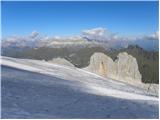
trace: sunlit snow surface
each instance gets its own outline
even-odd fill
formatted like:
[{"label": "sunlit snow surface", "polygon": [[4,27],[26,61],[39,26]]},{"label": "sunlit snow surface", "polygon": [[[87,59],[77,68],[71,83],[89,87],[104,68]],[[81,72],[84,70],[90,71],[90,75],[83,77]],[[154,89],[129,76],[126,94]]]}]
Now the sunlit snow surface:
[{"label": "sunlit snow surface", "polygon": [[92,73],[77,68],[65,66],[58,65],[50,63],[44,61],[24,59],[18,59],[6,57],[2,57],[2,70],[1,68],[2,76],[2,118],[159,118],[158,103],[159,98],[150,96],[142,89],[129,85],[125,83],[116,81],[108,78],[104,78]]}]

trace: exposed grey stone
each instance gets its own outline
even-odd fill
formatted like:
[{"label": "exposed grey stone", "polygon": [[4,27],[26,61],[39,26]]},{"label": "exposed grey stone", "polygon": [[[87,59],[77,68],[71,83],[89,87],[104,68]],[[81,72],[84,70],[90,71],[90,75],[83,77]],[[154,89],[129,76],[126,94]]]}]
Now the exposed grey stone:
[{"label": "exposed grey stone", "polygon": [[119,80],[132,80],[141,81],[141,75],[138,69],[138,65],[136,59],[130,55],[129,55],[125,52],[123,52],[118,55],[116,60],[114,61],[109,57],[103,53],[96,53],[92,55],[90,59],[90,63],[88,67],[86,68],[85,69],[89,71],[100,75],[104,77],[108,77]]},{"label": "exposed grey stone", "polygon": [[118,55],[116,60],[115,63],[117,66],[117,72],[116,76],[125,80],[136,80],[141,81],[141,75],[139,71],[138,66],[136,59],[137,58],[132,57],[134,56],[129,55],[125,52],[121,53],[118,54],[120,55]]}]

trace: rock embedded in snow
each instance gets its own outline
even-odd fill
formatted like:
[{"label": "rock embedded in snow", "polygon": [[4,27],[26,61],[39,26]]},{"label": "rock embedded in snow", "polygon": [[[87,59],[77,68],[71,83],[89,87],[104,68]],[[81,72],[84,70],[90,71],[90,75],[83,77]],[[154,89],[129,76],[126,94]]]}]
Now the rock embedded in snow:
[{"label": "rock embedded in snow", "polygon": [[65,65],[65,66],[76,67],[74,65],[67,60],[63,58],[53,58],[52,60],[48,61],[48,62],[56,64]]},{"label": "rock embedded in snow", "polygon": [[132,81],[132,80],[141,81],[141,75],[138,69],[138,65],[136,59],[130,55],[129,55],[125,52],[123,52],[118,55],[116,60],[114,61],[109,57],[103,53],[95,53],[91,56],[90,61],[90,63],[88,67],[86,68],[85,69],[89,71],[100,75],[104,77],[109,77],[117,80]]}]

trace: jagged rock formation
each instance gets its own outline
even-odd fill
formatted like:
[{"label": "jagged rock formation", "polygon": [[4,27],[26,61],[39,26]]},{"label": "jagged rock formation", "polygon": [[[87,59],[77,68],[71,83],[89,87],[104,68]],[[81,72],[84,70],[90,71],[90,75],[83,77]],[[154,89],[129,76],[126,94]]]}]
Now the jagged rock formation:
[{"label": "jagged rock formation", "polygon": [[52,60],[48,61],[48,62],[56,64],[65,65],[65,66],[76,67],[74,65],[67,60],[63,58],[53,58]]},{"label": "jagged rock formation", "polygon": [[117,67],[112,59],[104,54],[105,53],[93,53],[95,54],[91,56],[90,61],[90,65],[86,68],[85,69],[89,71],[100,75],[106,77],[113,77],[116,73],[116,67]]},{"label": "jagged rock formation", "polygon": [[90,63],[88,67],[86,68],[85,69],[94,73],[101,75],[101,76],[108,77],[119,80],[132,81],[141,81],[141,75],[138,69],[138,65],[136,59],[130,55],[129,55],[125,52],[123,52],[118,55],[116,60],[114,61],[109,57],[106,55],[102,53],[96,53],[91,56]]},{"label": "jagged rock formation", "polygon": [[124,53],[121,53],[118,55],[116,60],[115,63],[117,66],[117,76],[121,78],[120,79],[132,80],[132,79],[136,80],[141,81],[141,75],[139,71],[137,62],[135,58],[130,55],[129,56],[126,52],[122,52]]}]

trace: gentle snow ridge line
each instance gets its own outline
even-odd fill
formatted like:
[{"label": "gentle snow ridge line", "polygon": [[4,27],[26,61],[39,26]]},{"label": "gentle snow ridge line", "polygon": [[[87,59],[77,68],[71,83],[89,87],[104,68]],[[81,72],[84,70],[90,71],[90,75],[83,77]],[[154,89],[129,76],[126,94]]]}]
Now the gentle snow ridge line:
[{"label": "gentle snow ridge line", "polygon": [[[24,60],[13,58],[8,58],[4,57],[2,60],[2,65],[10,66],[16,68],[29,71],[41,73],[46,74],[55,75],[55,73],[47,71],[48,70],[42,69],[41,69],[35,66],[33,67],[31,63],[33,62],[34,64],[36,63],[39,67],[39,63],[41,66],[42,64],[45,65],[52,65],[52,67],[54,66],[54,69],[61,68],[60,70],[65,70],[63,69],[72,70],[72,72],[77,71],[77,69],[73,68],[69,68],[58,65],[55,65],[42,61],[34,60],[28,60],[28,59],[26,60],[22,59]],[[87,92],[100,95],[106,95],[120,98],[129,99],[134,99],[151,100],[158,100],[157,98],[141,95],[136,94],[134,93],[130,93],[122,91],[122,92],[117,90],[109,89],[105,86],[101,86],[97,84],[85,83],[85,87],[88,87],[86,88],[88,89],[84,88],[84,92]],[[23,63],[21,63],[21,61],[25,62],[25,64]],[[83,72],[80,74],[84,74]],[[91,76],[91,75],[92,74],[88,75]],[[98,82],[98,81],[99,80],[95,81]],[[86,72],[85,73],[86,75]],[[87,79],[86,80],[87,82]]]},{"label": "gentle snow ridge line", "polygon": [[130,93],[122,91],[111,89],[107,89],[102,87],[94,86],[90,86],[91,90],[92,91],[88,91],[94,94],[94,93],[98,94],[97,93],[100,95],[105,96],[107,95],[108,96],[116,97],[115,96],[119,98],[125,99],[140,100],[149,100],[158,101],[158,98],[147,96],[137,94],[133,93]]}]

